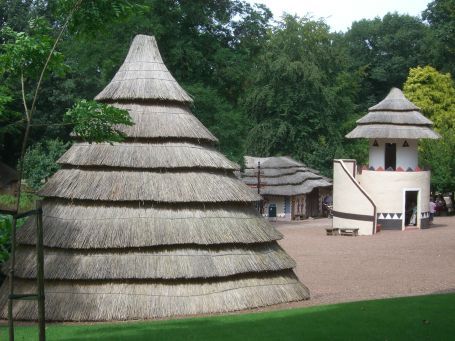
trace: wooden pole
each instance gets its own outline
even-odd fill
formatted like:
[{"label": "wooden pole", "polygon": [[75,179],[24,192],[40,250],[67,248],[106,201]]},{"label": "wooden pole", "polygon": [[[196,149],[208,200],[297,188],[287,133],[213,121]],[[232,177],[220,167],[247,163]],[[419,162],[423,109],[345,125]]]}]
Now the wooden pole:
[{"label": "wooden pole", "polygon": [[257,179],[257,189],[259,195],[260,193],[261,180],[260,176],[261,170],[261,166],[260,162],[258,162],[258,166]]},{"label": "wooden pole", "polygon": [[10,294],[8,304],[8,314],[9,336],[9,340],[14,341],[14,328],[13,311],[14,293],[15,259],[16,237],[16,233],[17,219],[14,214],[12,222],[11,241],[11,260],[9,274],[9,292]]},{"label": "wooden pole", "polygon": [[43,239],[43,233],[42,210],[42,201],[37,199],[36,203],[36,207],[37,213],[36,217],[37,227],[37,242],[36,246],[37,250],[37,279],[38,301],[39,341],[45,341],[46,338],[45,333],[45,304],[44,281],[44,262]]}]

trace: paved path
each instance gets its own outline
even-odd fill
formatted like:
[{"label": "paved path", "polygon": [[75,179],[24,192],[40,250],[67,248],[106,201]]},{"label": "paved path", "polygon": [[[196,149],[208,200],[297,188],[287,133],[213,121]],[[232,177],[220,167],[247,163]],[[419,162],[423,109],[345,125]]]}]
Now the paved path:
[{"label": "paved path", "polygon": [[288,223],[275,223],[276,227],[286,236],[279,244],[297,261],[296,273],[305,285],[309,287],[312,297],[310,301],[294,303],[286,306],[305,306],[367,299],[449,292],[455,292],[455,217],[435,217],[433,228],[422,230],[392,231],[383,231],[373,236],[348,237],[344,236],[326,236],[324,229],[332,224],[330,219],[319,219]]}]

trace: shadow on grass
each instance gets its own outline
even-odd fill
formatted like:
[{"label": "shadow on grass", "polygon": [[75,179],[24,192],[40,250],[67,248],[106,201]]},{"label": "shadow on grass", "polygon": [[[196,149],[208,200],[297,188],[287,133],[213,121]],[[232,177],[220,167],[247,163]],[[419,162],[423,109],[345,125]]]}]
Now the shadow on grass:
[{"label": "shadow on grass", "polygon": [[[83,325],[52,325],[47,329],[48,340],[76,341],[83,340],[105,341],[110,340],[217,340],[295,340],[299,339],[314,340],[436,340],[450,339],[455,334],[455,294],[447,294],[382,300],[367,301],[253,314],[245,314],[165,321]],[[28,327],[18,328],[17,340],[27,339],[36,333]]]}]

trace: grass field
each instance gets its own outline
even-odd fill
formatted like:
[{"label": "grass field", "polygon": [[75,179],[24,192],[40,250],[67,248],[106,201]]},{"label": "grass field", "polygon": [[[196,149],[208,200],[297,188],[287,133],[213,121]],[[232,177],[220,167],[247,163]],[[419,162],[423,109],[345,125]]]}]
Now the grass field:
[{"label": "grass field", "polygon": [[[377,340],[446,340],[453,339],[455,332],[455,294],[435,295],[366,301],[332,305],[249,314],[240,314],[211,317],[162,321],[136,322],[109,324],[105,323],[76,325],[52,324],[47,327],[47,340],[60,340],[64,341],[89,340],[105,341],[110,340],[191,340],[199,341],[210,340]],[[37,327],[16,327],[16,340],[37,340]],[[0,340],[7,340],[7,329],[3,326],[0,333]]]}]

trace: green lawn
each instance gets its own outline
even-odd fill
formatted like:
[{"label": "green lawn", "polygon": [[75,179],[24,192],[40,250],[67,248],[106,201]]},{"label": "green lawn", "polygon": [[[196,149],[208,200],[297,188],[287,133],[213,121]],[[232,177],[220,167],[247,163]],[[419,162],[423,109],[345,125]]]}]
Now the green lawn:
[{"label": "green lawn", "polygon": [[[95,340],[99,341],[112,340],[240,340],[383,340],[446,340],[453,339],[455,334],[455,294],[445,294],[392,299],[367,301],[251,314],[244,314],[164,321],[119,323],[114,324],[72,325],[54,324],[47,327],[48,340]],[[36,340],[36,327],[18,327],[16,331],[16,340]],[[0,335],[1,340],[7,340],[7,330],[3,326]]]}]

